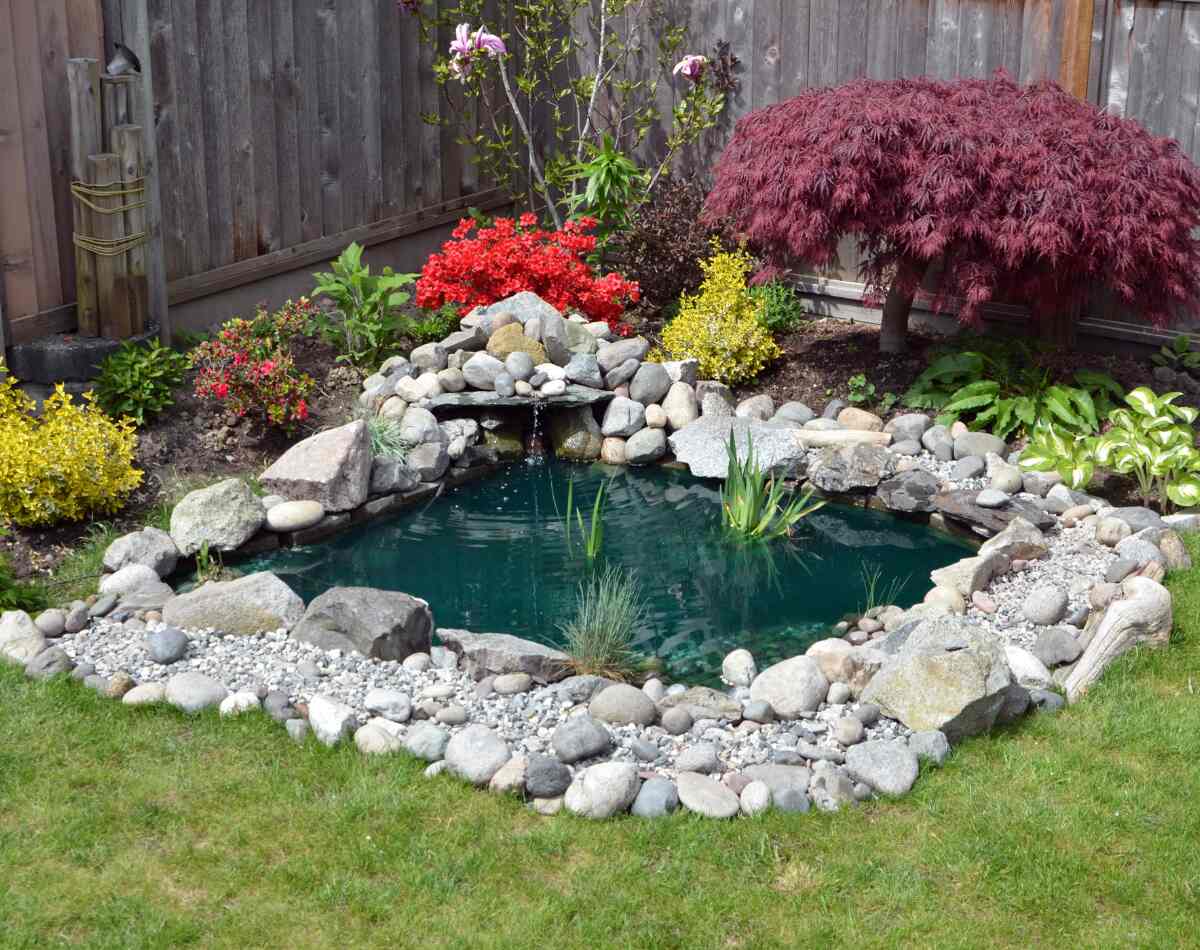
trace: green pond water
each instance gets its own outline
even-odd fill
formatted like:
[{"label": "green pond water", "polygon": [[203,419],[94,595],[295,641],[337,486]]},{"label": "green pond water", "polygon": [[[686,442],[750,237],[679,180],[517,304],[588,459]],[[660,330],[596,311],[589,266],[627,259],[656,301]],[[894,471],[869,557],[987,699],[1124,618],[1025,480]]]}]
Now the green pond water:
[{"label": "green pond water", "polygon": [[928,572],[969,554],[964,545],[927,528],[872,511],[831,505],[806,518],[793,544],[736,546],[722,536],[718,487],[679,471],[574,465],[547,460],[525,460],[388,519],[372,522],[318,545],[283,550],[255,559],[245,570],[274,570],[307,601],[333,586],[367,586],[404,591],[429,601],[437,626],[510,634],[552,644],[560,642],[559,624],[573,612],[579,582],[588,569],[574,530],[574,549],[568,546],[563,518],[568,484],[573,478],[575,502],[588,512],[598,489],[609,484],[602,558],[638,574],[650,619],[639,637],[638,650],[662,658],[672,676],[692,682],[715,682],[723,655],[738,646],[752,650],[760,669],[828,635],[830,625],[865,605],[864,573],[879,571],[879,593],[895,591],[889,600],[907,607],[921,598],[929,586]]}]

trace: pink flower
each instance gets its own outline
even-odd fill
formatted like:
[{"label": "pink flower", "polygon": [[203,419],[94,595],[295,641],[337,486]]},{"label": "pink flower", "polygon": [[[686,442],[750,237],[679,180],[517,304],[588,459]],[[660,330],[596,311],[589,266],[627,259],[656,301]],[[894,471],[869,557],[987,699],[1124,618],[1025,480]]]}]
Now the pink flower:
[{"label": "pink flower", "polygon": [[483,25],[472,34],[469,23],[460,23],[456,29],[456,39],[449,44],[451,59],[449,69],[454,76],[461,79],[468,74],[473,59],[481,55],[492,57],[506,54],[507,50],[503,41],[499,36],[487,32]]},{"label": "pink flower", "polygon": [[694,83],[699,81],[702,76],[708,61],[704,55],[690,54],[683,57],[675,66],[672,71],[674,75],[681,75]]}]

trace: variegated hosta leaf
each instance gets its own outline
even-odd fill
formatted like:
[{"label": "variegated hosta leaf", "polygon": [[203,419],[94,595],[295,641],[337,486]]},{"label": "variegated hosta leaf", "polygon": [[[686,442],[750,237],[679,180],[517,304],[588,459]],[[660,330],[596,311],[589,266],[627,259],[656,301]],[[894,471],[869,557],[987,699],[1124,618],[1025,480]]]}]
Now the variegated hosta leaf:
[{"label": "variegated hosta leaf", "polygon": [[1141,415],[1153,416],[1158,414],[1158,400],[1152,390],[1143,386],[1135,389],[1126,394],[1125,402]]},{"label": "variegated hosta leaf", "polygon": [[1172,502],[1181,507],[1193,507],[1200,504],[1200,478],[1192,477],[1186,477],[1168,483],[1165,490],[1168,497]]},{"label": "variegated hosta leaf", "polygon": [[1020,467],[1031,471],[1044,472],[1055,470],[1058,463],[1058,457],[1033,447],[1027,447],[1022,454],[1019,463]]},{"label": "variegated hosta leaf", "polygon": [[1136,428],[1135,416],[1127,409],[1119,408],[1112,411],[1109,416],[1109,420],[1115,428],[1127,430],[1132,430]]},{"label": "variegated hosta leaf", "polygon": [[1081,490],[1090,483],[1094,474],[1095,466],[1090,460],[1080,458],[1060,465],[1055,469],[1068,487],[1074,490]]},{"label": "variegated hosta leaf", "polygon": [[1195,407],[1189,406],[1173,406],[1172,408],[1177,417],[1183,420],[1188,425],[1192,424],[1200,413]]}]

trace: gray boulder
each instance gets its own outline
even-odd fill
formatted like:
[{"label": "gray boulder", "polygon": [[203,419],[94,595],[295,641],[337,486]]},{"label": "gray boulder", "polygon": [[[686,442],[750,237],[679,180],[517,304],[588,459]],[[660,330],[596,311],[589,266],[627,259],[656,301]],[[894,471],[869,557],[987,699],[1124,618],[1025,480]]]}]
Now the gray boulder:
[{"label": "gray boulder", "polygon": [[376,687],[369,690],[364,698],[363,707],[373,715],[398,723],[407,722],[411,716],[412,710],[412,701],[409,695],[400,691]]},{"label": "gray boulder", "polygon": [[197,713],[205,709],[218,707],[228,694],[227,689],[218,681],[206,675],[196,672],[185,672],[173,676],[167,681],[165,697],[167,703],[189,714]]},{"label": "gray boulder", "polygon": [[644,781],[630,810],[635,817],[650,818],[663,817],[675,811],[679,805],[679,796],[675,783],[663,777],[655,777]]},{"label": "gray boulder", "polygon": [[553,756],[538,754],[534,754],[529,757],[526,769],[525,786],[527,794],[532,798],[553,798],[565,793],[572,781],[572,772],[566,765]]},{"label": "gray boulder", "polygon": [[722,765],[717,748],[711,743],[706,742],[683,748],[676,758],[675,767],[682,772],[694,772],[704,774],[710,774],[722,771]]},{"label": "gray boulder", "polygon": [[596,389],[604,389],[605,381],[601,373],[597,359],[593,354],[578,353],[571,356],[564,368],[565,376],[568,381]]},{"label": "gray boulder", "polygon": [[643,405],[659,403],[666,396],[672,385],[672,381],[666,369],[662,364],[654,363],[642,363],[631,380],[629,398]]},{"label": "gray boulder", "polygon": [[407,454],[406,467],[421,483],[434,483],[444,475],[450,463],[450,459],[447,445],[439,440],[414,446]]},{"label": "gray boulder", "polygon": [[640,689],[629,684],[617,683],[599,692],[592,700],[589,706],[589,714],[597,720],[616,725],[636,724],[645,726],[653,724],[658,719],[657,708],[652,700]]},{"label": "gray boulder", "polygon": [[308,719],[314,735],[323,744],[331,747],[352,736],[358,726],[357,716],[353,708],[329,696],[318,694],[310,699],[308,706]]},{"label": "gray boulder", "polygon": [[660,428],[645,428],[630,436],[625,445],[625,454],[626,462],[631,465],[643,465],[650,464],[662,458],[666,453],[667,439],[665,431]]},{"label": "gray boulder", "polygon": [[908,738],[909,749],[914,753],[919,761],[927,761],[937,766],[941,766],[950,753],[950,744],[944,733],[938,730],[930,730],[921,732],[914,732]]},{"label": "gray boulder", "polygon": [[905,512],[932,512],[934,508],[933,499],[939,489],[939,480],[930,472],[919,468],[903,472],[881,482],[877,489],[877,495],[890,510]]},{"label": "gray boulder", "polygon": [[735,416],[765,422],[773,417],[775,410],[774,400],[768,394],[760,394],[743,399],[735,408]]},{"label": "gray boulder", "polygon": [[1003,649],[995,637],[968,620],[950,616],[936,616],[896,630],[882,643],[884,652],[892,655],[868,682],[860,698],[915,731],[939,729],[952,741],[987,731],[995,724],[1012,680]]},{"label": "gray boulder", "polygon": [[339,649],[382,660],[401,661],[413,653],[428,653],[432,646],[433,616],[427,603],[406,593],[363,587],[334,587],[315,598],[291,632],[292,639],[312,644],[326,650]]},{"label": "gray boulder", "polygon": [[43,650],[30,660],[25,667],[26,677],[37,680],[45,680],[57,675],[70,673],[76,665],[73,659],[61,647],[50,647]]},{"label": "gray boulder", "polygon": [[645,408],[643,404],[624,397],[616,396],[606,407],[601,425],[601,433],[605,436],[613,436],[628,437],[645,427]]},{"label": "gray boulder", "polygon": [[740,802],[738,796],[729,788],[711,777],[694,772],[684,771],[677,776],[677,789],[680,802],[690,811],[712,818],[720,819],[734,817],[740,811]]},{"label": "gray boulder", "polygon": [[1043,665],[1050,669],[1076,661],[1082,652],[1082,647],[1074,635],[1060,627],[1050,627],[1041,631],[1030,651]]},{"label": "gray boulder", "polygon": [[556,457],[571,461],[591,461],[599,458],[602,446],[602,439],[600,427],[591,408],[587,406],[558,410],[549,415],[549,437]]},{"label": "gray boulder", "polygon": [[467,726],[450,739],[445,749],[444,756],[448,771],[477,786],[486,785],[512,755],[508,746],[495,732],[483,724],[477,723]]},{"label": "gray boulder", "polygon": [[826,492],[843,493],[864,489],[872,489],[891,476],[895,469],[895,457],[882,446],[862,444],[850,444],[825,448],[809,467],[808,476],[811,483]]},{"label": "gray boulder", "polygon": [[1044,557],[1048,552],[1048,544],[1041,530],[1024,518],[1018,517],[1013,519],[1003,531],[986,541],[981,547],[979,553],[980,557],[999,556],[1012,560],[1019,559],[1032,560]]},{"label": "gray boulder", "polygon": [[932,424],[930,417],[921,413],[910,413],[897,416],[888,421],[884,427],[884,431],[893,435],[895,441],[920,441]]},{"label": "gray boulder", "polygon": [[984,457],[990,453],[1002,456],[1006,455],[1008,450],[1007,445],[1003,439],[985,432],[968,432],[954,439],[953,446],[953,454],[955,459],[960,459],[970,456],[977,456]]},{"label": "gray boulder", "polygon": [[606,373],[631,358],[642,362],[650,349],[650,343],[644,338],[639,336],[619,340],[600,347],[597,352],[597,356],[601,369]]},{"label": "gray boulder", "polygon": [[408,491],[416,488],[420,481],[417,475],[406,464],[403,460],[383,457],[375,457],[372,462],[370,485],[370,494],[383,494]]},{"label": "gray boulder", "polygon": [[671,429],[680,430],[694,422],[699,416],[699,407],[693,387],[683,382],[673,382],[661,404]]},{"label": "gray boulder", "polygon": [[409,359],[412,365],[417,369],[419,373],[428,371],[435,373],[447,367],[447,349],[439,342],[430,342],[416,347],[411,351]]},{"label": "gray boulder", "polygon": [[563,678],[568,670],[569,658],[564,652],[545,645],[506,634],[477,633],[461,630],[441,628],[437,630],[438,640],[460,657],[464,670],[478,680],[487,676],[518,672],[528,673],[538,683],[549,683]]},{"label": "gray boulder", "polygon": [[105,569],[114,573],[129,565],[143,565],[152,569],[159,578],[169,576],[175,569],[179,552],[170,535],[155,527],[146,527],[140,530],[125,535],[113,541],[105,551],[103,557],[103,565]]},{"label": "gray boulder", "polygon": [[951,461],[954,457],[954,441],[945,425],[934,425],[924,432],[920,440],[922,446],[940,461]]},{"label": "gray boulder", "polygon": [[815,711],[827,696],[829,683],[816,660],[808,656],[798,656],[777,663],[758,674],[750,688],[750,699],[769,703],[777,716],[783,719],[797,719],[801,713]]},{"label": "gray boulder", "polygon": [[625,811],[632,805],[637,796],[640,782],[636,765],[623,762],[604,762],[590,767],[577,776],[565,794],[564,805],[572,813],[592,819],[604,819]]},{"label": "gray boulder", "polygon": [[817,417],[813,410],[803,403],[795,401],[786,402],[776,410],[773,418],[797,423],[803,425]]},{"label": "gray boulder", "polygon": [[628,359],[611,370],[604,375],[604,389],[613,390],[618,386],[628,383],[633,379],[642,363],[633,359]]},{"label": "gray boulder", "polygon": [[1066,613],[1069,605],[1068,595],[1065,591],[1051,584],[1044,584],[1035,588],[1026,598],[1022,606],[1022,615],[1032,623],[1046,626],[1055,624],[1062,620]]},{"label": "gray boulder", "polygon": [[403,746],[411,755],[429,762],[442,762],[451,735],[442,727],[426,720],[414,724],[409,728],[403,741]]},{"label": "gray boulder", "polygon": [[852,778],[864,783],[882,795],[897,796],[907,793],[915,782],[919,771],[918,756],[903,741],[869,740],[847,749],[845,769]]},{"label": "gray boulder", "polygon": [[556,754],[561,761],[569,764],[606,753],[612,746],[612,738],[607,728],[589,716],[581,715],[574,715],[561,722],[556,728],[551,738],[551,744]]},{"label": "gray boulder", "polygon": [[468,385],[475,389],[482,390],[493,390],[496,377],[504,372],[504,362],[485,352],[476,352],[462,365],[461,370]]},{"label": "gray boulder", "polygon": [[164,623],[186,629],[214,628],[229,634],[252,634],[294,626],[304,615],[304,602],[281,579],[271,572],[261,572],[224,582],[210,581],[191,591],[168,600],[162,611]]},{"label": "gray boulder", "polygon": [[359,419],[345,425],[318,433],[294,445],[263,473],[260,480],[265,489],[293,500],[318,500],[328,513],[346,511],[359,507],[368,497],[371,469],[370,437],[364,420]]},{"label": "gray boulder", "polygon": [[[735,722],[741,719],[741,704],[739,700],[713,688],[698,686],[665,696],[658,705],[664,710],[663,723],[667,727],[667,711],[683,711],[693,720],[707,719],[726,720]],[[690,727],[690,723],[683,731]]]},{"label": "gray boulder", "polygon": [[692,475],[704,478],[725,478],[728,470],[728,444],[732,433],[738,458],[745,461],[752,445],[758,467],[786,476],[803,475],[806,458],[806,448],[797,431],[781,426],[728,416],[707,415],[671,434],[668,443],[677,460],[687,465]]},{"label": "gray boulder", "polygon": [[405,413],[400,426],[400,438],[409,445],[416,445],[427,443],[444,442],[448,441],[436,418],[432,412],[419,406],[410,406]]},{"label": "gray boulder", "polygon": [[164,626],[149,634],[146,639],[147,652],[152,661],[161,665],[169,665],[182,659],[186,654],[190,640],[183,631],[171,626]]},{"label": "gray boulder", "polygon": [[252,537],[265,522],[266,512],[260,500],[245,483],[238,479],[227,479],[208,487],[190,492],[173,508],[170,521],[170,536],[179,551],[185,555],[195,554],[206,544],[211,552],[229,552],[237,549]]}]

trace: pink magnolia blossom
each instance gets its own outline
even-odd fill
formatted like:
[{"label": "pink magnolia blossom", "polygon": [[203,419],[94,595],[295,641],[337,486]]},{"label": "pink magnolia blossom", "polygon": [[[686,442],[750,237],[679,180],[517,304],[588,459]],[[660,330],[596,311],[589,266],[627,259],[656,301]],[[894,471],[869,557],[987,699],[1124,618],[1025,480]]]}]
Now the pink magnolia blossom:
[{"label": "pink magnolia blossom", "polygon": [[481,55],[491,57],[506,54],[507,50],[503,41],[499,36],[487,32],[483,25],[472,34],[469,23],[460,23],[456,29],[456,39],[450,43],[449,50],[451,55],[450,72],[458,78],[462,78],[468,74],[473,59]]},{"label": "pink magnolia blossom", "polygon": [[690,54],[683,57],[674,67],[672,71],[674,75],[681,75],[694,83],[699,81],[702,76],[708,61],[704,55]]}]

